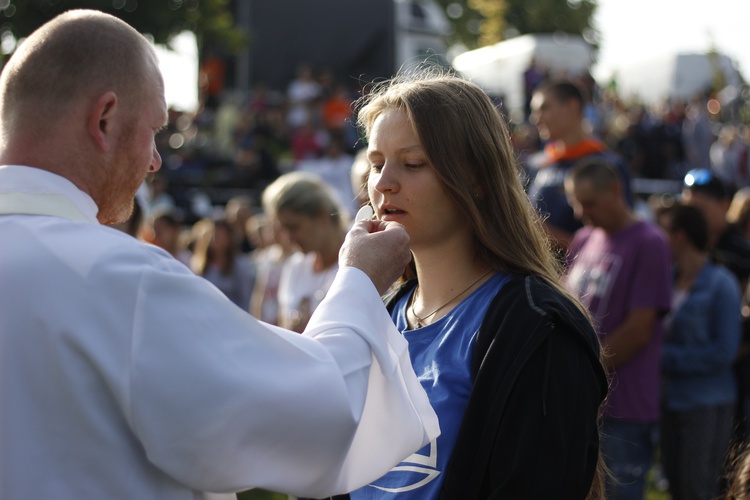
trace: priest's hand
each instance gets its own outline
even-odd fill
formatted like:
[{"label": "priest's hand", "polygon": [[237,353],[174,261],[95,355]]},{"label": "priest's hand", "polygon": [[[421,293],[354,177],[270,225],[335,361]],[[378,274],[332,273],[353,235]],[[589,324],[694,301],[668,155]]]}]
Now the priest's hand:
[{"label": "priest's hand", "polygon": [[348,233],[339,253],[339,263],[340,267],[348,266],[360,269],[370,278],[380,294],[385,293],[394,282],[400,277],[410,260],[409,237],[402,225],[397,223],[377,220],[365,220],[355,223]]}]

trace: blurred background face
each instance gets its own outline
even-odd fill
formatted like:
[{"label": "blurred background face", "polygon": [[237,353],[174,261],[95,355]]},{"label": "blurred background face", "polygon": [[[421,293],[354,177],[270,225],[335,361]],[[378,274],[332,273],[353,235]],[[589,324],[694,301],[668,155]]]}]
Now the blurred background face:
[{"label": "blurred background face", "polygon": [[272,231],[271,232],[272,241],[280,246],[286,250],[296,250],[296,245],[291,239],[287,230],[282,227],[278,220],[274,220],[271,226]]},{"label": "blurred background face", "polygon": [[217,225],[214,230],[213,236],[211,240],[210,247],[214,252],[224,252],[234,244],[233,240],[232,235],[229,230],[225,226]]},{"label": "blurred background face", "polygon": [[602,228],[606,230],[609,226],[611,208],[610,199],[615,194],[608,191],[597,191],[590,181],[584,180],[574,185],[572,182],[566,183],[566,191],[568,202],[573,209],[576,218],[580,219],[584,224]]},{"label": "blurred background face", "polygon": [[154,243],[162,248],[170,250],[176,247],[179,235],[179,228],[174,226],[163,220],[158,218],[153,222],[154,239]]},{"label": "blurred background face", "polygon": [[718,235],[724,226],[727,207],[727,203],[702,193],[696,192],[687,189],[682,191],[682,201],[687,204],[694,206],[702,211],[706,219],[708,225],[709,233],[714,235]]},{"label": "blurred background face", "polygon": [[672,259],[674,259],[678,251],[680,242],[685,240],[681,237],[681,233],[672,229],[672,216],[668,214],[663,214],[658,216],[656,221],[664,234],[666,235],[671,252]]},{"label": "blurred background face", "polygon": [[551,95],[541,92],[534,94],[531,104],[532,113],[530,118],[537,128],[541,139],[545,141],[561,139],[565,134],[569,128],[569,123],[574,117],[574,111],[571,101],[564,102]]},{"label": "blurred background face", "polygon": [[307,253],[319,250],[323,247],[322,243],[324,224],[323,218],[328,219],[328,214],[323,214],[313,217],[288,210],[283,210],[277,213],[278,223],[288,235],[292,242],[298,246],[303,253]]}]

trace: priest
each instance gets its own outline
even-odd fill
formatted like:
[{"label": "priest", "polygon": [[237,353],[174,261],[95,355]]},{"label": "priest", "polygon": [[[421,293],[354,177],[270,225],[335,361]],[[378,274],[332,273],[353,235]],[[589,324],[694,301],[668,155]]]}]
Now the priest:
[{"label": "priest", "polygon": [[168,120],[163,81],[150,43],[124,22],[96,11],[66,11],[37,30],[20,45],[0,74],[0,421],[0,499],[71,498],[194,499],[259,487],[299,496],[320,497],[345,492],[372,481],[439,434],[437,420],[411,368],[405,343],[396,331],[379,298],[409,262],[408,237],[400,224],[373,221],[357,222],[340,251],[340,271],[302,336],[261,323],[225,298],[221,292],[166,253],[107,226],[130,216],[135,193],[147,174],[162,166],[153,138]]}]

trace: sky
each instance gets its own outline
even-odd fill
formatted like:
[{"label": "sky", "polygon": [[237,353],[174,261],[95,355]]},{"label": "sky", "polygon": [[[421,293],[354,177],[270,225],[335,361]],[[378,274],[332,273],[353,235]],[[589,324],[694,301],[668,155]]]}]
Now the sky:
[{"label": "sky", "polygon": [[750,79],[750,0],[598,0],[599,6],[594,17],[594,23],[601,34],[601,47],[598,64],[594,69],[594,75],[598,77],[609,74],[612,69],[635,59],[678,52],[705,52],[714,47],[736,61],[746,79]]},{"label": "sky", "polygon": [[155,47],[164,79],[167,104],[185,111],[191,111],[197,109],[198,97],[197,79],[198,75],[197,50],[195,36],[188,31],[176,36],[172,43],[173,51],[161,46]]}]

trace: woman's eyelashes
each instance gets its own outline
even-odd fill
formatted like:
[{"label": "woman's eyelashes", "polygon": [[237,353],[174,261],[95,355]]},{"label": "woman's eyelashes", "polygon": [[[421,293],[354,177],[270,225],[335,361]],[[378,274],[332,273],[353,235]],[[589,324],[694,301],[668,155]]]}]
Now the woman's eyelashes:
[{"label": "woman's eyelashes", "polygon": [[[414,162],[403,162],[403,166],[408,169],[413,170],[419,169],[425,166],[427,162],[418,161]],[[374,172],[378,173],[382,171],[384,165],[380,164],[371,164],[370,169]]]}]

